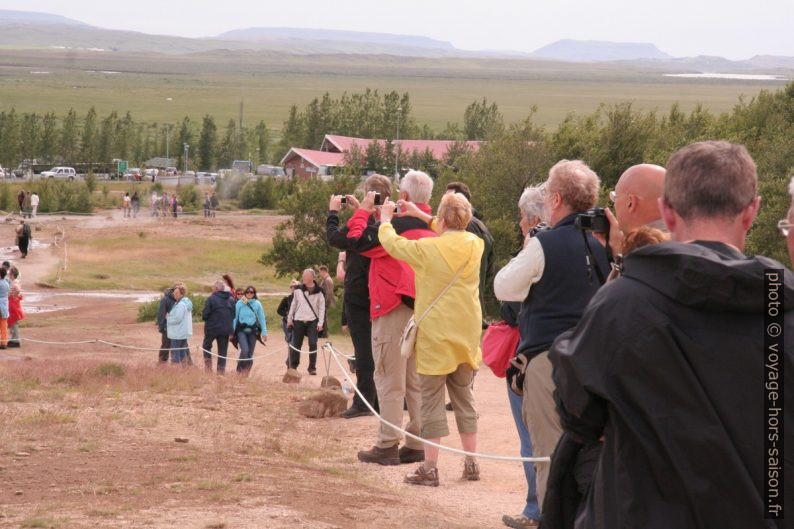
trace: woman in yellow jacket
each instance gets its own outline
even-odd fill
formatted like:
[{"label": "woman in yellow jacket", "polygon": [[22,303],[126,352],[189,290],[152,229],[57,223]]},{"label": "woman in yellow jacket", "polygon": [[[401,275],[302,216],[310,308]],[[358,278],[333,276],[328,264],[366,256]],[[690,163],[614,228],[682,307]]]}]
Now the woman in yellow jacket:
[{"label": "woman in yellow jacket", "polygon": [[[449,434],[446,415],[444,388],[448,391],[454,410],[463,448],[468,451],[476,451],[477,416],[472,389],[472,379],[481,361],[481,309],[479,301],[479,268],[484,245],[481,239],[465,230],[472,217],[472,206],[462,194],[454,193],[443,196],[436,218],[424,213],[411,203],[401,203],[405,214],[424,219],[441,236],[416,240],[409,240],[397,234],[391,224],[396,205],[387,201],[382,207],[378,237],[383,248],[393,257],[409,264],[415,272],[416,295],[414,313],[417,320],[447,286],[451,285],[418,325],[415,351],[421,389],[422,437],[436,443]],[[404,479],[407,484],[438,486],[438,448],[426,444],[424,464]],[[466,456],[462,478],[473,481],[479,480],[479,466],[474,458]]]}]

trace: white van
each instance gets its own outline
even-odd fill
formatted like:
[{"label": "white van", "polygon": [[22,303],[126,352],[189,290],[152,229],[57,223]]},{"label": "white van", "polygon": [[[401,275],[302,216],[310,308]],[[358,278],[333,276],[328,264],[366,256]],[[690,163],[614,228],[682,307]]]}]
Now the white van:
[{"label": "white van", "polygon": [[48,171],[43,171],[40,178],[57,179],[73,181],[77,175],[75,169],[71,167],[57,166]]}]

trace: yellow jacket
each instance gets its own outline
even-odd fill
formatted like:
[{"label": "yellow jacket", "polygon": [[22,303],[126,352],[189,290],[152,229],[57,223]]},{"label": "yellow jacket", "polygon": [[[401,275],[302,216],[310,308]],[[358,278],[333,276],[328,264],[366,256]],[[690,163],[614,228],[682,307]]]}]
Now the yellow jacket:
[{"label": "yellow jacket", "polygon": [[398,235],[390,223],[381,223],[378,234],[380,244],[394,258],[404,261],[412,267],[415,273],[416,297],[414,311],[415,318],[419,319],[426,309],[451,281],[457,271],[464,267],[452,286],[436,304],[419,324],[416,343],[416,361],[418,373],[428,375],[444,375],[454,372],[460,364],[469,364],[474,370],[478,369],[482,359],[480,347],[482,314],[479,299],[479,273],[484,244],[477,236],[465,231],[446,231],[439,237],[410,240]]}]

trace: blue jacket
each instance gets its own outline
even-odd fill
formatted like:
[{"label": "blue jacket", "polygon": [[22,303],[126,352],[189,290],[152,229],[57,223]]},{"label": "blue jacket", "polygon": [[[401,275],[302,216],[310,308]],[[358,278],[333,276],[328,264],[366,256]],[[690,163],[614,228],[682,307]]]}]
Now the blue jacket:
[{"label": "blue jacket", "polygon": [[2,279],[0,282],[0,318],[4,319],[8,319],[9,315],[9,305],[8,298],[10,289],[10,285],[6,279]]},{"label": "blue jacket", "polygon": [[168,314],[167,321],[167,338],[174,340],[184,340],[189,338],[193,334],[192,321],[192,315],[193,305],[189,298],[185,297],[176,303]]},{"label": "blue jacket", "polygon": [[238,300],[235,307],[235,317],[232,326],[231,332],[234,333],[236,331],[238,323],[251,326],[258,322],[261,328],[261,335],[266,336],[267,334],[265,313],[261,304],[256,298],[249,300]]}]

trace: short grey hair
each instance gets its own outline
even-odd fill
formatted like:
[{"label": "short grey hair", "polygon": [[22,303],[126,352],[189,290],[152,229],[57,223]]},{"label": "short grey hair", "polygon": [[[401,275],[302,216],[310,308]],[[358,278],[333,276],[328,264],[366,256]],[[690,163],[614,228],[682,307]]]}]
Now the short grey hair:
[{"label": "short grey hair", "polygon": [[416,203],[421,203],[425,204],[429,203],[433,189],[433,181],[430,176],[424,172],[415,170],[410,170],[403,178],[400,183],[400,191],[407,194],[410,201]]},{"label": "short grey hair", "polygon": [[316,278],[316,273],[314,269],[312,268],[308,268],[303,271],[302,275],[304,275],[308,273],[314,278]]},{"label": "short grey hair", "polygon": [[218,280],[214,282],[213,287],[215,290],[220,291],[224,291],[226,286],[226,285],[223,281],[219,280]]},{"label": "short grey hair", "polygon": [[524,214],[529,221],[534,217],[538,217],[541,221],[545,221],[544,214],[544,190],[543,186],[530,186],[524,190],[518,202],[518,207]]},{"label": "short grey hair", "polygon": [[573,212],[582,212],[594,207],[597,203],[600,184],[600,180],[596,173],[581,160],[561,160],[550,169],[548,179],[545,185],[546,193],[559,193],[563,203],[570,207]]}]

